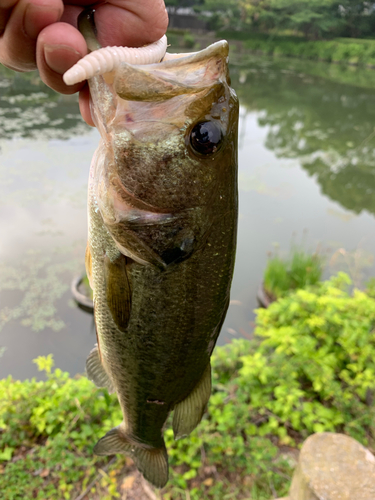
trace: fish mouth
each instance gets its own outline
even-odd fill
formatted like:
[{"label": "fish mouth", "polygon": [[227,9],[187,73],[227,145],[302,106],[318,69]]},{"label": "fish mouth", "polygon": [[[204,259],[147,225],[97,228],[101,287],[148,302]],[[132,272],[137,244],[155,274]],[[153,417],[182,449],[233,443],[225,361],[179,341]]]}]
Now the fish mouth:
[{"label": "fish mouth", "polygon": [[180,95],[195,94],[213,86],[220,81],[228,80],[229,76],[227,67],[229,46],[227,42],[223,40],[215,43],[203,50],[198,52],[179,56],[175,54],[166,54],[162,62],[146,65],[134,65],[123,62],[116,70],[114,81],[114,89],[118,96],[126,100],[152,102],[164,101]]}]

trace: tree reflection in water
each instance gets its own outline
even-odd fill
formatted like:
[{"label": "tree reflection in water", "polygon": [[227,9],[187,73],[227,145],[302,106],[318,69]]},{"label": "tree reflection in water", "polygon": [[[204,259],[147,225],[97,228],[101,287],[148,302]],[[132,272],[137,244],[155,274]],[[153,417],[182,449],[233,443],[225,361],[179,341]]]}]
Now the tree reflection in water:
[{"label": "tree reflection in water", "polygon": [[259,112],[258,125],[270,127],[265,145],[279,157],[299,159],[303,168],[318,181],[324,194],[356,213],[366,210],[375,214],[375,71],[347,68],[334,65],[259,59],[254,58],[247,66],[235,66],[232,72],[235,87],[239,95],[241,104],[249,110]]}]

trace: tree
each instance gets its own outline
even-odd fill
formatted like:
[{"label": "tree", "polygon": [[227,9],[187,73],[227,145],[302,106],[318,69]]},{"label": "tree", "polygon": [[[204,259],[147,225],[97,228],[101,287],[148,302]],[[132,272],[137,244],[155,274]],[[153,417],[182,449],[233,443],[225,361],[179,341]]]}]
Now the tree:
[{"label": "tree", "polygon": [[287,29],[302,32],[307,38],[316,39],[342,35],[356,37],[373,35],[375,24],[375,8],[372,2],[360,0],[238,0],[246,14],[246,24],[251,24],[260,31],[281,30]]},{"label": "tree", "polygon": [[165,4],[168,9],[169,12],[173,13],[180,7],[194,7],[199,5],[203,3],[204,0],[165,0]]},{"label": "tree", "polygon": [[243,8],[243,0],[204,0],[201,6],[195,8],[196,11],[201,12],[211,29],[239,29],[243,27],[244,15],[246,16],[246,13]]},{"label": "tree", "polygon": [[339,9],[340,0],[204,0],[203,6],[198,9],[210,13],[212,28],[228,28],[242,29],[250,26],[261,31],[290,29],[302,32],[309,38],[317,38],[332,33],[342,21],[342,16]]},{"label": "tree", "polygon": [[342,0],[340,8],[341,15],[344,21],[344,26],[341,35],[345,36],[353,37],[374,36],[375,19],[375,8],[374,3],[360,0]]},{"label": "tree", "polygon": [[333,35],[343,21],[339,10],[340,0],[271,0],[265,1],[247,0],[248,3],[255,4],[255,11],[257,15],[257,22],[262,27],[269,29],[285,30],[286,29],[302,32],[307,38],[316,39]]},{"label": "tree", "polygon": [[179,7],[192,7],[198,13],[205,17],[211,29],[249,29],[269,33],[287,30],[302,33],[306,38],[313,39],[330,38],[340,36],[360,37],[365,36],[373,36],[375,29],[375,3],[361,0],[166,0],[166,5],[172,13]]}]

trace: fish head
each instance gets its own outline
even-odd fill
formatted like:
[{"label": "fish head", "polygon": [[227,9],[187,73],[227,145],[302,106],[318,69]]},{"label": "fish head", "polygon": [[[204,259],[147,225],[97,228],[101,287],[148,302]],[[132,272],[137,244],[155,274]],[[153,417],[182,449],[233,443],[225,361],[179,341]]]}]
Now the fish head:
[{"label": "fish head", "polygon": [[197,53],[174,58],[156,64],[140,66],[123,63],[109,79],[113,103],[104,114],[101,110],[101,93],[91,89],[94,118],[106,148],[105,185],[102,197],[115,181],[117,188],[121,187],[133,198],[158,209],[176,211],[196,206],[208,201],[218,179],[225,176],[225,169],[231,169],[236,147],[235,141],[238,117],[238,105],[236,96],[230,85],[228,70],[228,43],[222,40]]},{"label": "fish head", "polygon": [[179,252],[184,256],[190,254],[196,246],[196,242],[213,221],[208,213],[216,212],[216,216],[228,211],[228,203],[233,202],[236,181],[237,153],[238,101],[235,92],[231,89],[228,68],[228,43],[222,40],[195,54],[171,57],[161,63],[138,66],[124,63],[112,74],[103,78],[102,84],[90,85],[94,119],[102,137],[102,154],[95,167],[96,199],[105,224],[120,247],[123,238],[129,245],[129,235],[122,236],[124,227],[140,233],[159,255],[175,254],[175,250],[166,253],[143,235],[143,227],[153,225],[165,228],[156,231],[159,244],[163,248],[178,232],[177,241],[171,245],[189,249]]}]

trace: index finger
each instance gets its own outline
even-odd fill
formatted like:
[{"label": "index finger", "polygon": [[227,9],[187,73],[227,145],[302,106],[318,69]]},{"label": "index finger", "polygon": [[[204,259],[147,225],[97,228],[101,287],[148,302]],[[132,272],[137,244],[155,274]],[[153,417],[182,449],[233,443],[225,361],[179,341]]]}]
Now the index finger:
[{"label": "index finger", "polygon": [[[168,24],[168,17],[163,0],[110,0],[110,2],[95,7],[95,21],[99,41],[102,46],[140,46],[157,41],[164,35]],[[37,52],[37,58],[39,71],[44,82],[59,92],[64,93],[71,93],[83,88],[83,84],[77,84],[74,88],[66,86],[62,79],[63,73],[69,69],[76,61],[71,51],[75,47],[80,54],[84,55],[83,38],[77,30],[75,37],[70,29],[68,37],[68,26],[59,23],[45,28],[38,39]],[[75,27],[78,14],[88,3],[92,4],[92,0],[72,0],[76,5],[66,5],[64,14],[61,20]],[[89,109],[89,95],[87,90],[81,94],[80,102],[82,115],[87,122],[92,124]],[[64,52],[66,46],[66,56]],[[46,47],[48,52],[46,57]]]}]

